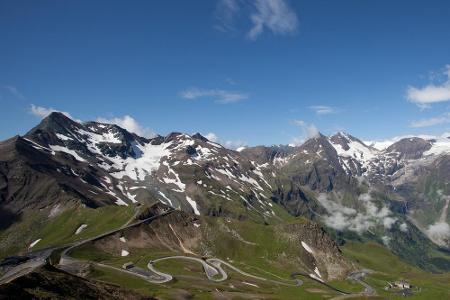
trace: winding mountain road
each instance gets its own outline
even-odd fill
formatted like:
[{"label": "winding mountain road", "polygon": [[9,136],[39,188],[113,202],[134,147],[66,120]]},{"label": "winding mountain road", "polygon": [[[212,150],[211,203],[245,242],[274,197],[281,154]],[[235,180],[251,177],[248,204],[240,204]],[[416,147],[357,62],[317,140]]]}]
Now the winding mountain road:
[{"label": "winding mountain road", "polygon": [[[228,275],[221,265],[223,265],[240,274],[257,280],[269,282],[277,284],[293,286],[301,286],[304,282],[299,279],[293,279],[292,282],[285,282],[268,279],[250,274],[243,271],[227,262],[217,258],[210,258],[206,260],[189,256],[179,256],[162,257],[151,261],[147,264],[148,271],[135,267],[128,270],[107,265],[99,263],[93,263],[96,265],[138,276],[150,282],[159,284],[168,282],[173,280],[173,276],[159,271],[155,268],[154,264],[158,262],[171,259],[188,260],[200,263],[208,279],[212,281],[219,282],[228,279]],[[167,211],[155,216],[132,223],[129,221],[118,229],[112,230],[96,236],[76,242],[71,244],[62,251],[58,266],[61,268],[76,263],[83,262],[67,255],[70,251],[87,243],[115,233],[119,231],[145,223],[166,215],[174,211],[173,208]],[[52,249],[63,249],[63,247]],[[216,278],[217,274],[221,277]]]},{"label": "winding mountain road", "polygon": [[[199,258],[187,256],[172,256],[155,259],[150,261],[147,266],[150,271],[161,276],[165,278],[164,282],[167,282],[173,279],[172,275],[160,272],[155,268],[154,264],[161,261],[174,259],[183,260],[188,260],[200,263],[201,264],[206,275],[209,280],[217,282],[225,281],[228,277],[227,272],[221,266],[224,265],[234,271],[244,276],[252,278],[260,281],[264,281],[276,284],[292,286],[300,286],[304,283],[299,279],[293,279],[292,282],[288,282],[278,281],[261,277],[247,273],[234,266],[229,263],[217,258],[211,258],[204,260]],[[158,282],[149,279],[150,282],[157,283],[162,283]],[[217,275],[220,275],[220,278],[216,278]]]},{"label": "winding mountain road", "polygon": [[375,289],[374,289],[368,284],[364,281],[362,279],[368,274],[372,273],[372,271],[367,269],[363,269],[352,273],[348,276],[348,279],[351,280],[355,281],[362,285],[364,288],[363,294],[368,295],[368,296],[375,295],[376,293]]},{"label": "winding mountain road", "polygon": [[[229,263],[218,258],[211,258],[205,259],[189,256],[178,255],[159,258],[149,261],[147,265],[148,270],[136,267],[125,269],[95,262],[89,262],[97,266],[136,276],[152,283],[161,284],[169,282],[173,280],[173,275],[158,271],[154,263],[167,260],[184,260],[193,261],[201,264],[208,280],[216,282],[221,282],[228,279],[228,273],[224,270],[223,266],[241,275],[260,281],[281,285],[299,287],[303,285],[303,281],[295,277],[300,275],[318,282],[346,296],[361,295],[372,295],[376,294],[375,290],[361,279],[371,271],[367,270],[361,270],[350,274],[347,279],[356,281],[365,287],[364,292],[356,294],[344,292],[316,279],[305,273],[295,273],[291,274],[291,280],[275,280],[262,277],[247,273]],[[117,229],[111,230],[93,237],[89,238],[66,245],[46,249],[36,252],[35,257],[13,268],[0,279],[0,284],[6,283],[31,272],[38,267],[44,265],[53,251],[63,249],[60,256],[60,260],[56,267],[63,269],[77,263],[85,263],[85,261],[79,260],[69,256],[68,253],[75,248],[87,243],[135,226],[148,222],[171,213],[174,209],[170,209],[158,215],[134,222],[131,221],[137,216],[137,211],[134,215],[126,224]]]}]

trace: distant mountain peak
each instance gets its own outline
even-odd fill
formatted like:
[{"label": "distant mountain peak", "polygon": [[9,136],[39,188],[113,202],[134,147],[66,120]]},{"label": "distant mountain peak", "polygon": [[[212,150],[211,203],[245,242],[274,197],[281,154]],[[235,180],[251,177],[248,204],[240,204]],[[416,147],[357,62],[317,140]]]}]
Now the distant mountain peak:
[{"label": "distant mountain peak", "polygon": [[26,134],[30,134],[39,130],[52,130],[57,132],[62,131],[63,131],[67,128],[74,126],[79,126],[79,124],[64,114],[60,112],[52,112],[46,117],[36,126]]},{"label": "distant mountain peak", "polygon": [[199,133],[198,132],[196,133],[193,135],[192,134],[192,138],[201,140],[205,142],[209,141],[208,139]]}]

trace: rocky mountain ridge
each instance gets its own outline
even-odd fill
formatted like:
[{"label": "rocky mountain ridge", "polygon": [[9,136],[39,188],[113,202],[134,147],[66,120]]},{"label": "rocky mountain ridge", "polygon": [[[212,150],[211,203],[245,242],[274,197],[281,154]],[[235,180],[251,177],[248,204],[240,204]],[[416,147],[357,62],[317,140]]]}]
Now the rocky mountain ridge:
[{"label": "rocky mountain ridge", "polygon": [[[223,202],[238,202],[244,210],[253,209],[268,217],[276,215],[270,206],[273,192],[280,188],[280,173],[292,181],[320,192],[351,188],[358,181],[365,180],[371,185],[395,188],[403,183],[414,180],[415,169],[425,169],[438,159],[445,161],[450,153],[450,139],[428,140],[417,138],[407,138],[399,140],[383,150],[379,150],[346,133],[341,132],[329,137],[321,135],[308,140],[299,147],[281,146],[266,147],[262,146],[247,148],[239,152],[228,149],[197,134],[191,136],[180,133],[174,133],[149,139],[137,136],[116,125],[94,122],[78,123],[60,113],[52,113],[23,137],[17,137],[1,143],[3,165],[11,155],[11,163],[17,162],[13,153],[31,162],[38,157],[44,164],[28,164],[34,171],[48,175],[51,179],[72,192],[83,190],[83,204],[94,206],[109,204],[128,205],[145,199],[151,196],[170,206],[190,210],[198,214],[202,211],[213,214],[227,207]],[[17,196],[4,179],[1,196],[7,204],[11,197],[20,198],[20,191]],[[211,205],[210,198],[215,198],[219,205]],[[21,168],[9,167],[10,171]]]},{"label": "rocky mountain ridge", "polygon": [[[210,141],[200,134],[189,135],[177,132],[149,139],[138,136],[116,125],[93,122],[77,123],[61,113],[52,113],[23,137],[19,136],[0,142],[0,203],[3,228],[8,228],[25,213],[37,210],[51,216],[61,212],[68,203],[78,203],[87,207],[128,206],[157,202],[197,215],[222,216],[239,219],[251,219],[266,223],[275,223],[285,219],[290,215],[307,217],[340,232],[356,232],[395,248],[396,237],[412,229],[415,237],[423,234],[433,237],[437,233],[431,230],[437,221],[448,225],[448,214],[445,208],[446,198],[450,191],[447,187],[449,180],[450,138],[434,139],[412,138],[401,139],[382,150],[375,148],[348,134],[341,132],[329,137],[320,134],[297,147],[285,146],[251,147],[235,151]],[[448,247],[445,236],[431,239],[443,247]],[[397,249],[400,253],[406,244]],[[431,209],[430,215],[423,213]]]}]

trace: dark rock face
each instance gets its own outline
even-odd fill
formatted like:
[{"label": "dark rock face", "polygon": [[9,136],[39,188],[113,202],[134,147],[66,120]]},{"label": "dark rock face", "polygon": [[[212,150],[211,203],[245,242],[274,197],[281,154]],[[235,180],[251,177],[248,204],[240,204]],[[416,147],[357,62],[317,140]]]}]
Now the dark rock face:
[{"label": "dark rock face", "polygon": [[28,132],[25,137],[43,146],[55,145],[64,146],[74,150],[80,151],[86,160],[95,162],[95,153],[91,152],[89,146],[99,135],[108,134],[112,140],[96,141],[102,154],[111,157],[118,156],[122,158],[133,157],[138,157],[140,153],[135,146],[137,143],[141,144],[149,141],[148,139],[135,135],[116,125],[112,124],[105,124],[94,122],[79,123],[75,122],[61,113],[55,112],[47,117],[37,126]]},{"label": "dark rock face", "polygon": [[280,187],[275,191],[272,199],[276,202],[283,206],[291,214],[295,216],[303,216],[313,220],[317,217],[316,213],[323,211],[323,208],[319,206],[317,202],[307,195],[300,186],[294,185]]},{"label": "dark rock face", "polygon": [[[63,160],[54,159],[54,156],[48,151],[40,151],[34,147],[34,144],[23,138],[18,137],[0,143],[0,204],[3,210],[16,215],[21,213],[24,209],[41,208],[49,206],[53,204],[74,201],[79,201],[91,207],[96,207],[105,203],[114,203],[108,201],[108,197],[96,197],[99,196],[88,192],[89,187],[80,180],[79,176],[83,179],[89,181],[91,185],[98,186],[100,185],[96,178],[98,175],[96,169],[90,169],[69,157],[62,156]],[[75,176],[73,172],[77,172],[78,176]]]},{"label": "dark rock face", "polygon": [[300,146],[288,164],[281,169],[292,181],[302,185],[309,186],[312,190],[327,191],[331,191],[337,186],[340,188],[346,188],[350,180],[349,176],[344,170],[341,165],[336,151],[325,136],[321,135],[317,137],[310,139]]},{"label": "dark rock face", "polygon": [[8,228],[8,227],[16,222],[19,222],[21,219],[21,214],[19,213],[14,213],[8,209],[4,207],[0,207],[0,230],[4,230]]},{"label": "dark rock face", "polygon": [[400,158],[405,159],[417,159],[422,157],[423,153],[430,149],[432,145],[431,142],[427,141],[423,139],[414,137],[415,138],[406,138],[399,141],[393,144],[387,148],[387,152],[396,152],[400,153]]},{"label": "dark rock face", "polygon": [[0,299],[80,299],[128,299],[132,300],[153,299],[152,297],[146,297],[133,291],[123,289],[114,285],[97,282],[92,282],[59,270],[51,266],[47,265],[26,275],[16,279],[9,283],[0,286]]},{"label": "dark rock face", "polygon": [[259,146],[246,148],[241,151],[240,150],[240,154],[250,160],[257,162],[261,164],[268,163],[272,163],[278,159],[283,159],[296,152],[296,147],[280,145],[281,146],[272,146],[268,147],[264,146]]},{"label": "dark rock face", "polygon": [[207,142],[208,140],[207,138],[203,136],[199,133],[197,133],[192,136],[194,139],[198,139],[204,142]]},{"label": "dark rock face", "polygon": [[338,133],[329,138],[332,143],[340,145],[345,151],[348,151],[350,148],[348,144],[349,143],[349,139],[341,133]]}]

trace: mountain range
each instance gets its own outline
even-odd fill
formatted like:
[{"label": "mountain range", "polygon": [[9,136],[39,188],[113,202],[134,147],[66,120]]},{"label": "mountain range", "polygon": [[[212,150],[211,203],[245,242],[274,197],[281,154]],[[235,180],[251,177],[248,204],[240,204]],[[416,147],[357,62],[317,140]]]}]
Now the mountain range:
[{"label": "mountain range", "polygon": [[[343,256],[339,247],[349,243],[378,243],[409,264],[430,272],[450,272],[450,233],[448,208],[450,200],[450,137],[408,137],[386,144],[366,143],[342,131],[328,137],[319,133],[299,146],[284,145],[247,147],[236,150],[228,149],[198,133],[191,135],[177,132],[145,139],[116,125],[96,122],[78,122],[61,113],[53,112],[23,136],[15,136],[0,143],[0,252],[2,257],[71,242],[76,232],[90,236],[125,220],[135,212],[158,203],[177,210],[157,237],[166,236],[177,227],[180,240],[194,240],[203,245],[202,255],[221,253],[215,242],[220,243],[214,232],[225,231],[242,243],[252,243],[226,224],[232,219],[255,226],[255,232],[265,232],[264,225],[274,229],[274,236],[303,237],[294,247],[303,249],[298,259],[307,272],[320,274],[320,280],[335,280],[355,269],[354,263]],[[149,241],[157,238],[147,227],[129,229],[130,236],[148,236]],[[120,245],[108,240],[93,245],[111,253],[119,251]],[[173,248],[178,248],[178,240],[162,238],[161,243]],[[195,230],[200,225],[211,229],[199,235]],[[153,244],[138,240],[134,242],[145,248]],[[311,256],[305,243],[317,251]],[[300,223],[291,223],[298,218],[302,219]]]}]

